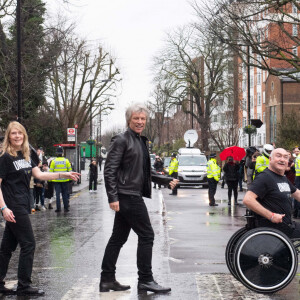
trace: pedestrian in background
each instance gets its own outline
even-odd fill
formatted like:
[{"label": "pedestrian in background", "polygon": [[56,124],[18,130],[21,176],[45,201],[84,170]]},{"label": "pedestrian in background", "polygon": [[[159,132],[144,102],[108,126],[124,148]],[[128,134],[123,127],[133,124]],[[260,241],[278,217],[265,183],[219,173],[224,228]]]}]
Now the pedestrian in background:
[{"label": "pedestrian in background", "polygon": [[154,281],[152,271],[152,252],[154,235],[147,209],[143,197],[151,198],[151,172],[150,159],[148,146],[148,139],[141,134],[145,127],[147,118],[149,114],[147,107],[137,104],[129,107],[126,112],[126,120],[128,128],[125,132],[117,135],[112,138],[107,157],[104,170],[104,179],[110,208],[116,212],[112,234],[106,247],[102,263],[101,279],[99,288],[100,292],[117,291],[123,291],[129,289],[130,285],[122,285],[117,281],[115,276],[116,270],[116,264],[120,250],[127,240],[131,229],[138,235],[137,263],[138,271],[138,293],[156,292],[168,292],[172,289],[161,286]]},{"label": "pedestrian in background", "polygon": [[[45,207],[49,209],[53,209],[51,202],[51,198],[53,197],[54,193],[53,194],[54,186],[52,181],[45,181],[44,186],[44,191]],[[44,160],[43,163],[42,168],[44,172],[48,172],[49,170],[48,164],[47,160]],[[47,198],[48,200],[48,207],[46,204]]]},{"label": "pedestrian in background", "polygon": [[242,159],[239,164],[239,189],[242,193],[243,189],[243,184],[245,173],[244,174],[245,164],[245,159]]},{"label": "pedestrian in background", "polygon": [[257,157],[261,154],[260,153],[254,146],[250,146],[250,147],[246,149],[246,157],[245,162],[247,181],[247,187],[248,189],[253,180],[253,176],[256,162]]},{"label": "pedestrian in background", "polygon": [[[161,158],[158,155],[155,157],[155,161],[153,166],[156,172],[162,174],[164,168],[164,164]],[[156,183],[154,183],[154,188],[156,188]],[[161,185],[158,185],[159,190],[161,187]]]},{"label": "pedestrian in background", "polygon": [[97,189],[98,171],[97,162],[94,158],[89,166],[89,170],[90,174],[89,179],[89,191],[90,193],[98,191],[97,190]]},{"label": "pedestrian in background", "polygon": [[[44,194],[45,190],[44,186],[45,182],[42,180],[35,178],[34,181],[35,187],[34,185],[35,195],[36,204],[35,209],[37,211],[45,211],[46,209],[44,203]],[[43,173],[42,163],[40,162],[38,166]]]},{"label": "pedestrian in background", "polygon": [[207,164],[207,170],[208,188],[209,206],[218,206],[218,205],[215,201],[215,196],[217,188],[217,185],[220,179],[221,173],[221,168],[218,166],[216,158],[216,153],[211,153],[209,157],[210,158]]},{"label": "pedestrian in background", "polygon": [[35,211],[35,196],[34,181],[34,177],[31,177],[30,184],[30,200],[31,212],[34,213],[35,213],[36,209]]},{"label": "pedestrian in background", "polygon": [[257,175],[265,170],[269,165],[269,157],[271,153],[274,149],[273,145],[269,144],[265,144],[263,147],[263,151],[262,154],[257,157],[255,164],[255,168],[253,178],[253,181]]},{"label": "pedestrian in background", "polygon": [[226,181],[227,186],[228,184],[228,205],[231,205],[232,191],[234,195],[234,204],[236,205],[238,204],[237,199],[238,201],[238,190],[239,170],[239,165],[232,159],[234,158],[230,156],[224,166],[223,169],[225,175]]},{"label": "pedestrian in background", "polygon": [[[300,188],[300,152],[299,150],[299,154],[297,150],[300,149],[297,147],[296,151],[293,152],[296,154],[298,153],[297,157],[295,159],[295,185],[299,190]],[[299,201],[295,201],[294,204],[294,217],[296,218],[300,218],[300,203],[297,202]]]},{"label": "pedestrian in background", "polygon": [[[69,211],[69,196],[68,185],[69,179],[67,178],[62,178],[60,177],[54,180],[53,179],[56,196],[56,208],[55,212],[59,212],[61,211],[61,207],[60,194],[62,194],[63,201],[64,207],[64,211],[67,212]],[[71,165],[68,159],[63,157],[63,150],[61,146],[59,146],[56,150],[57,157],[51,161],[49,172],[68,172],[72,171]]]},{"label": "pedestrian in background", "polygon": [[100,171],[102,171],[102,167],[103,159],[102,155],[100,153],[99,160],[99,167]]},{"label": "pedestrian in background", "polygon": [[20,248],[18,274],[17,295],[35,295],[39,296],[44,294],[44,291],[31,287],[31,278],[35,246],[35,240],[29,216],[31,212],[30,201],[30,180],[32,175],[41,180],[49,180],[64,177],[77,179],[80,174],[72,172],[68,173],[56,173],[42,172],[36,165],[30,157],[30,151],[27,132],[24,127],[18,122],[11,122],[6,131],[3,146],[3,152],[0,158],[0,210],[6,222],[0,249],[0,293],[5,295],[16,293],[11,289],[6,288],[4,281],[12,254],[16,249],[19,244]]},{"label": "pedestrian in background", "polygon": [[[179,164],[175,153],[172,153],[171,158],[171,160],[169,166],[169,175],[176,179],[178,178],[178,166]],[[170,195],[177,195],[178,191],[178,187],[176,186],[172,191]]]}]

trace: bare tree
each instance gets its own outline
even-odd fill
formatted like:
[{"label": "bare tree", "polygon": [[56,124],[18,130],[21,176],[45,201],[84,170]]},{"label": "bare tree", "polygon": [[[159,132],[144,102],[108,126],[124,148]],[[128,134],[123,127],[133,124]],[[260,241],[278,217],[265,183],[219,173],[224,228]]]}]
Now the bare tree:
[{"label": "bare tree", "polygon": [[58,41],[58,50],[52,62],[48,78],[49,87],[48,92],[48,109],[54,112],[64,128],[71,127],[78,123],[79,132],[97,116],[107,110],[113,109],[113,100],[116,95],[117,84],[120,80],[118,77],[119,72],[115,64],[115,59],[99,45],[94,52],[86,41],[77,38],[69,34],[65,34],[64,30],[53,30],[51,38]]},{"label": "bare tree", "polygon": [[228,94],[232,92],[233,87],[231,81],[227,79],[226,73],[228,68],[228,52],[220,44],[218,40],[211,36],[209,30],[198,25],[193,24],[179,28],[173,34],[169,34],[166,42],[166,46],[160,54],[155,57],[155,66],[161,77],[166,81],[169,88],[166,92],[172,104],[181,105],[184,111],[192,116],[200,126],[201,131],[202,150],[208,150],[210,133],[210,119],[215,108],[214,101],[228,98]]},{"label": "bare tree", "polygon": [[276,76],[285,75],[298,81],[300,80],[296,75],[300,70],[300,61],[298,53],[299,41],[299,29],[300,21],[298,12],[300,8],[299,1],[295,0],[247,0],[239,1],[217,0],[213,2],[207,1],[205,5],[201,1],[201,5],[195,1],[193,5],[201,20],[206,20],[206,26],[210,27],[218,39],[239,53],[240,57],[245,64],[265,70]]},{"label": "bare tree", "polygon": [[157,83],[156,87],[151,96],[151,100],[148,104],[148,107],[154,117],[153,119],[153,123],[148,126],[153,125],[153,134],[152,140],[159,148],[161,145],[164,126],[166,121],[167,113],[172,106],[170,102],[169,92],[167,91],[168,87],[165,82],[159,79],[160,78],[155,78],[155,82]]}]

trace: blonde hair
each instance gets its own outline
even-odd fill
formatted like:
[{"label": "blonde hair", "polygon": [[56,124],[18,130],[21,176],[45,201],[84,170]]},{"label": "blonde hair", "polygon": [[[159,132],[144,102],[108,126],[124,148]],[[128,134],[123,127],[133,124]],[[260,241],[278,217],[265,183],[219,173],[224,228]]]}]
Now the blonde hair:
[{"label": "blonde hair", "polygon": [[10,122],[6,130],[4,139],[3,144],[3,151],[2,156],[5,152],[12,156],[17,157],[17,153],[16,149],[13,148],[10,141],[9,136],[13,128],[21,131],[23,135],[23,143],[21,147],[21,151],[25,159],[25,160],[30,161],[30,151],[27,133],[24,127],[19,122],[15,121],[11,122]]}]

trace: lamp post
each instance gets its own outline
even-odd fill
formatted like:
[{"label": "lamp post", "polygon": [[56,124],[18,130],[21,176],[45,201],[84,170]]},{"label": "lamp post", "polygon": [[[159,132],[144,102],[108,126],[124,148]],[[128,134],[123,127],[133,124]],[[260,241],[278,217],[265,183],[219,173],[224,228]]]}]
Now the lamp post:
[{"label": "lamp post", "polygon": [[[90,82],[90,138],[92,141],[92,80],[88,81]],[[92,163],[92,144],[90,144],[90,160]]]},{"label": "lamp post", "polygon": [[16,16],[17,30],[17,118],[18,122],[22,123],[22,84],[21,75],[22,77],[21,70],[22,70],[21,65],[21,38],[21,0],[17,0]]},{"label": "lamp post", "polygon": [[[92,140],[93,131],[92,124],[92,92],[93,84],[94,80],[89,80],[90,86],[90,139]],[[90,144],[90,159],[92,163],[92,144]],[[100,82],[104,82],[105,83],[111,81],[111,79],[103,79],[105,80],[101,80]]]},{"label": "lamp post", "polygon": [[[248,125],[251,125],[251,119],[250,104],[251,100],[250,93],[250,47],[251,46],[247,45],[247,91],[248,115]],[[249,132],[248,137],[248,145],[250,148],[251,144],[251,135]]]}]

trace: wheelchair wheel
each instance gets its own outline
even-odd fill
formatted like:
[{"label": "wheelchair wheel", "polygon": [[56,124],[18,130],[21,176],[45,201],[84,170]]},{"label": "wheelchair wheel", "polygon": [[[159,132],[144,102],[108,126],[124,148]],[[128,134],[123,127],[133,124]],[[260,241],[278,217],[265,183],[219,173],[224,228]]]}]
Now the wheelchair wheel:
[{"label": "wheelchair wheel", "polygon": [[255,292],[264,293],[272,293],[280,290],[287,286],[293,279],[296,273],[298,265],[298,259],[296,250],[290,239],[284,234],[278,230],[271,228],[263,228],[253,229],[243,235],[237,243],[234,252],[234,268],[239,280],[247,287]]},{"label": "wheelchair wheel", "polygon": [[239,239],[248,231],[245,226],[242,228],[241,228],[232,235],[227,244],[225,252],[225,258],[227,266],[231,274],[237,279],[238,279],[234,267],[233,259],[234,253],[234,249]]}]

